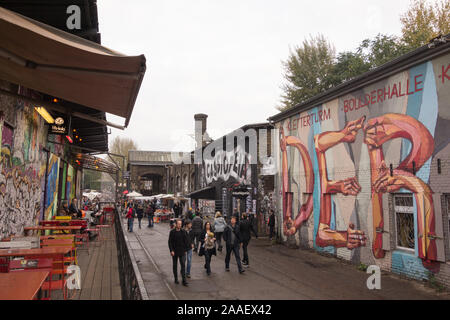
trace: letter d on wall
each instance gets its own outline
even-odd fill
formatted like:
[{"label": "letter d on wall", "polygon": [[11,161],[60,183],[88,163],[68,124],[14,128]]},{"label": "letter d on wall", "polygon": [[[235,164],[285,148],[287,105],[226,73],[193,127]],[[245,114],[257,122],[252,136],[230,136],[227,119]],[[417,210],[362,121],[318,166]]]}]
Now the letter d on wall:
[{"label": "letter d on wall", "polygon": [[372,275],[367,279],[366,285],[369,290],[377,289],[381,289],[381,274],[379,266],[375,265],[370,265],[367,269],[367,273]]},{"label": "letter d on wall", "polygon": [[69,7],[68,5],[66,12],[67,14],[71,14],[67,19],[66,21],[66,25],[69,30],[77,29],[77,30],[81,29],[81,10],[79,6],[75,5],[70,5]]}]

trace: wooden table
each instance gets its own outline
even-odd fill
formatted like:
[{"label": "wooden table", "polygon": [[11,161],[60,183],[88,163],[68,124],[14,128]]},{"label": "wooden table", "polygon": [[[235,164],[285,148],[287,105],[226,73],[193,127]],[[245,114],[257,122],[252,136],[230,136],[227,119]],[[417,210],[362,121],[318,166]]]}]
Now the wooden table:
[{"label": "wooden table", "polygon": [[61,278],[61,283],[62,289],[64,286],[64,256],[67,254],[72,252],[72,247],[43,247],[45,248],[27,249],[4,249],[0,250],[0,257],[10,258],[17,257],[24,257],[25,259],[42,258],[50,258],[54,261],[61,261],[61,265],[63,272]]},{"label": "wooden table", "polygon": [[20,272],[0,273],[0,300],[32,300],[40,290],[45,280],[50,273],[47,271],[33,271],[31,272]]},{"label": "wooden table", "polygon": [[24,228],[24,232],[26,233],[29,231],[43,231],[47,230],[54,231],[62,231],[66,230],[71,231],[80,231],[82,227],[83,226],[32,226],[30,227],[26,227]]}]

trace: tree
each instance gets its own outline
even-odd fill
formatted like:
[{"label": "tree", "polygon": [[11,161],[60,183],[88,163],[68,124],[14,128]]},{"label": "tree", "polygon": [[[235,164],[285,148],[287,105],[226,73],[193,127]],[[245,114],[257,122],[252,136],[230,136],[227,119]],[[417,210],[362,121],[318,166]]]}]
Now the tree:
[{"label": "tree", "polygon": [[402,24],[402,40],[411,50],[427,44],[432,39],[440,35],[447,35],[450,31],[450,0],[442,0],[434,4],[434,6],[427,3],[426,0],[414,0],[405,14],[401,16],[400,20]]},{"label": "tree", "polygon": [[319,35],[308,40],[304,40],[302,46],[295,47],[288,58],[283,64],[285,70],[284,77],[288,82],[282,86],[284,93],[282,96],[282,105],[277,108],[280,110],[284,110],[292,107],[299,103],[303,102],[316,95],[328,89],[332,86],[330,75],[333,68],[335,56],[335,48],[327,41],[323,35]]},{"label": "tree", "polygon": [[113,140],[109,148],[110,153],[118,154],[124,156],[125,158],[124,168],[122,168],[122,158],[120,157],[115,156],[111,156],[117,164],[118,164],[122,171],[126,170],[128,162],[128,151],[133,150],[137,150],[138,148],[137,144],[131,139],[129,138],[121,138],[120,136],[116,136]]}]

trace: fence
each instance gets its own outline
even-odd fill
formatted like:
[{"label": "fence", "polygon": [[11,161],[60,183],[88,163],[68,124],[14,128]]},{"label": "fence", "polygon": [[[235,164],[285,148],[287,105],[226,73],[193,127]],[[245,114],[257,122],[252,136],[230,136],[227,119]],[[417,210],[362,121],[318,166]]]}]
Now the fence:
[{"label": "fence", "polygon": [[148,299],[136,262],[133,255],[131,254],[131,250],[123,230],[123,220],[119,212],[119,210],[116,206],[115,215],[115,229],[118,257],[118,262],[122,295],[123,300],[144,300]]}]

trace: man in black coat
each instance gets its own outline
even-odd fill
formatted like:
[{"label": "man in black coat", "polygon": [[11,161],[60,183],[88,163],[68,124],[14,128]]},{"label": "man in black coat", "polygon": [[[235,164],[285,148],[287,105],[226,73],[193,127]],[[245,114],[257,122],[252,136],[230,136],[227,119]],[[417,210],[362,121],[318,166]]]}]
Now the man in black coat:
[{"label": "man in black coat", "polygon": [[203,229],[203,220],[200,215],[196,215],[194,219],[192,221],[192,230],[194,237],[195,241],[194,242],[194,252],[195,250],[198,254],[198,245],[201,240],[202,233]]},{"label": "man in black coat", "polygon": [[269,236],[270,240],[272,240],[274,232],[275,222],[275,217],[273,209],[272,211],[271,209],[268,223],[270,231],[270,235]]},{"label": "man in black coat", "polygon": [[180,266],[182,279],[182,283],[184,286],[188,286],[186,279],[185,269],[186,259],[186,251],[191,247],[188,238],[186,231],[181,228],[182,224],[181,220],[176,220],[176,227],[170,231],[169,236],[168,243],[170,252],[172,256],[173,264],[173,271],[175,283],[178,284],[177,267],[179,260]]},{"label": "man in black coat", "polygon": [[244,213],[241,220],[239,225],[240,231],[240,235],[242,243],[243,253],[243,265],[247,267],[248,267],[249,263],[248,253],[247,248],[249,243],[251,239],[251,233],[252,231],[257,239],[259,237],[258,236],[253,226],[253,223],[248,218],[246,214]]},{"label": "man in black coat", "polygon": [[226,226],[223,234],[223,238],[225,242],[226,246],[226,254],[225,261],[226,271],[230,271],[229,266],[231,251],[234,253],[239,272],[239,273],[243,273],[245,270],[242,268],[239,251],[241,242],[239,226],[236,222],[236,217],[232,215],[231,220],[231,224]]}]

